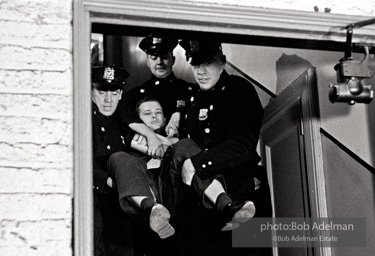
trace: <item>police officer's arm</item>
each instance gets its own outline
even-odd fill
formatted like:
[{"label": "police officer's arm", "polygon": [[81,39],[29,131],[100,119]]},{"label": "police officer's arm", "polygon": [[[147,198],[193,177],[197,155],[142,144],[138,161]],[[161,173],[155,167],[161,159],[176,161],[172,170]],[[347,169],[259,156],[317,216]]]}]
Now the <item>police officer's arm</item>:
[{"label": "police officer's arm", "polygon": [[257,165],[260,159],[256,151],[261,126],[263,117],[263,109],[259,99],[253,86],[246,84],[236,88],[237,92],[228,91],[232,99],[229,104],[224,115],[227,119],[228,125],[228,132],[225,140],[215,146],[192,157],[191,160],[197,172],[202,179],[206,178],[207,171],[214,172],[219,172],[222,170],[229,169],[243,164],[250,161]]},{"label": "police officer's arm", "polygon": [[173,113],[165,129],[165,131],[168,137],[174,137],[172,136],[178,137],[178,131],[180,120],[181,113],[180,112],[177,112]]},{"label": "police officer's arm", "polygon": [[162,142],[161,142],[153,131],[143,123],[133,123],[129,124],[129,126],[133,131],[146,137],[147,139],[147,144],[148,148],[147,150],[147,154],[154,158],[160,158],[164,156],[165,150]]},{"label": "police officer's arm", "polygon": [[134,112],[130,110],[128,105],[125,104],[126,100],[122,103],[116,112],[117,117],[120,121],[122,127],[126,130],[130,128],[133,132],[137,133],[146,137],[147,139],[148,149],[147,154],[154,158],[159,158],[163,157],[164,153],[164,148],[162,142],[157,139],[156,135],[150,128],[146,126],[140,118]]},{"label": "police officer's arm", "polygon": [[196,84],[186,82],[182,80],[178,79],[179,83],[181,86],[181,95],[183,95],[184,100],[180,100],[175,106],[174,112],[173,113],[165,129],[165,131],[168,137],[179,137],[180,135],[179,131],[181,118],[185,118],[180,116],[182,115],[181,111],[186,114],[185,110],[186,106],[185,100],[187,100],[188,100],[199,90],[199,86]]},{"label": "police officer's arm", "polygon": [[94,162],[93,171],[93,187],[94,191],[98,193],[103,194],[107,193],[110,188],[107,183],[109,178],[110,178],[107,172],[101,169],[99,165],[95,163]]}]

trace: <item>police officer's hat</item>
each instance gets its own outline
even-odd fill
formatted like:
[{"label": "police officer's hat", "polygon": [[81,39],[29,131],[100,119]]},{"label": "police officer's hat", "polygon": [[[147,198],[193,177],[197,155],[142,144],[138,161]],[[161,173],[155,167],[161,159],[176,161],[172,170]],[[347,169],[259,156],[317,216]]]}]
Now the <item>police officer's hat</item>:
[{"label": "police officer's hat", "polygon": [[211,41],[189,40],[183,40],[178,43],[185,49],[186,60],[192,65],[198,65],[202,63],[210,60],[214,57],[217,52],[222,52],[222,47],[220,42]]},{"label": "police officer's hat", "polygon": [[114,66],[95,66],[91,68],[92,85],[93,87],[99,90],[104,91],[115,91],[119,89],[123,89],[124,83],[125,85],[125,80],[129,75],[127,71],[123,68],[118,68]]},{"label": "police officer's hat", "polygon": [[147,37],[146,37],[140,42],[139,47],[145,52],[150,55],[155,55],[153,56],[164,54],[173,51],[173,50],[177,45],[179,40],[175,39],[166,37],[158,37],[151,35]]}]

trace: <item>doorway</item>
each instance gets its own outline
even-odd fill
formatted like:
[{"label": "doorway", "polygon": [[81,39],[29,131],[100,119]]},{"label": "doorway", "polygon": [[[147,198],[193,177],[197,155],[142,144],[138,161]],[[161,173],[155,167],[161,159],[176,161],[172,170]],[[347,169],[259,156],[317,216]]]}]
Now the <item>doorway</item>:
[{"label": "doorway", "polygon": [[[353,22],[352,18],[329,14],[302,13],[290,11],[229,5],[225,4],[220,5],[185,1],[159,1],[139,0],[117,1],[104,2],[97,0],[76,0],[74,4],[74,94],[74,216],[74,251],[77,256],[92,256],[92,204],[92,195],[91,118],[89,114],[91,105],[90,85],[90,38],[93,24],[98,23],[112,26],[115,30],[132,27],[140,27],[159,28],[183,31],[187,33],[208,33],[212,36],[218,35],[229,41],[234,40],[251,45],[255,45],[319,49],[343,51],[345,47],[345,33],[341,31],[331,31],[331,27]],[[313,28],[315,33],[310,33]],[[354,43],[357,38],[353,38]]]},{"label": "doorway", "polygon": [[[280,218],[303,218],[326,217],[327,208],[325,194],[320,141],[319,112],[316,90],[317,83],[316,70],[312,67],[307,70],[296,80],[279,94],[265,109],[265,115],[260,138],[263,164],[267,169],[273,207],[273,217]],[[309,256],[314,255],[328,255],[329,248],[318,247],[312,249],[307,243],[305,247],[291,248],[273,247],[274,256],[303,255]]]}]

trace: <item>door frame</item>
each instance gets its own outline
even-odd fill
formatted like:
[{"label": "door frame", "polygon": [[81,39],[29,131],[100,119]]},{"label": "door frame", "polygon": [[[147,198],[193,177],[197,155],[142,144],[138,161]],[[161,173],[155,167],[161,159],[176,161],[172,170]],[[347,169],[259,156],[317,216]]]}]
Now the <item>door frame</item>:
[{"label": "door frame", "polygon": [[[344,51],[345,47],[346,33],[339,29],[347,24],[366,19],[362,16],[349,16],[326,13],[321,13],[294,11],[223,4],[205,3],[193,1],[153,0],[111,0],[107,1],[97,0],[75,0],[73,8],[73,124],[74,162],[74,207],[73,212],[74,230],[73,234],[74,256],[91,256],[93,248],[92,161],[91,105],[90,68],[90,40],[92,23],[98,23],[129,26],[135,26],[205,32],[243,36],[247,44],[272,46],[275,41],[278,47],[309,48]],[[364,41],[375,44],[375,27],[358,28],[353,36],[353,43]]]},{"label": "door frame", "polygon": [[[301,104],[301,129],[303,132],[304,152],[306,168],[306,176],[307,182],[309,203],[311,218],[317,219],[318,223],[320,218],[328,218],[327,204],[325,187],[324,168],[321,142],[320,123],[319,105],[318,98],[316,67],[311,67],[295,80],[302,80],[302,82],[294,82],[277,96],[278,101],[271,102],[265,109],[265,115],[262,127],[262,130],[265,130],[274,124],[295,106]],[[315,249],[316,255],[322,255],[326,256],[331,255],[331,248],[321,246]],[[266,149],[261,137],[260,143],[260,147],[263,153],[262,156],[264,166],[270,166],[270,160],[264,157]],[[272,200],[273,200],[272,191],[272,175],[271,170],[267,168],[271,191]],[[300,86],[302,83],[304,86]]]}]

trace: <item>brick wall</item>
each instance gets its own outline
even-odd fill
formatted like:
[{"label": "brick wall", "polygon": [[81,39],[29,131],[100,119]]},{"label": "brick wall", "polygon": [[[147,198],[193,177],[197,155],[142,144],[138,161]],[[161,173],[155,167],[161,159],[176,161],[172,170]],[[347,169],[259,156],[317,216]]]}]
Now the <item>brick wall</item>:
[{"label": "brick wall", "polygon": [[72,255],[72,113],[72,1],[48,0],[40,0],[28,1],[24,0],[8,1],[0,1],[0,256],[55,255]]}]

